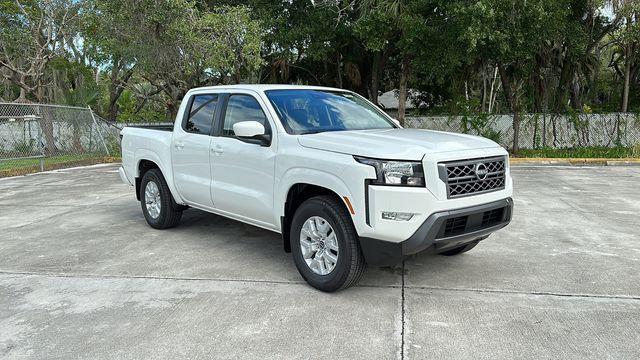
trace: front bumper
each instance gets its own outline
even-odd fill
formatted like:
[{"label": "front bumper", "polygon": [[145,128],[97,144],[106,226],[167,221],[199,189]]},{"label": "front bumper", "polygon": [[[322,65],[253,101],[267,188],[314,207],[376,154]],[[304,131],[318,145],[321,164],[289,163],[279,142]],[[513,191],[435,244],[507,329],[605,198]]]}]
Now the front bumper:
[{"label": "front bumper", "polygon": [[469,207],[433,213],[422,223],[412,236],[402,242],[393,242],[367,237],[360,237],[360,243],[363,253],[368,264],[381,266],[397,264],[406,256],[422,252],[438,252],[457,247],[469,242],[484,239],[492,233],[506,226],[511,220],[513,208],[513,202],[510,197],[501,200]]},{"label": "front bumper", "polygon": [[126,173],[123,167],[121,165],[118,170],[118,172],[122,182],[130,186],[134,186],[133,185],[129,180],[126,175]]}]

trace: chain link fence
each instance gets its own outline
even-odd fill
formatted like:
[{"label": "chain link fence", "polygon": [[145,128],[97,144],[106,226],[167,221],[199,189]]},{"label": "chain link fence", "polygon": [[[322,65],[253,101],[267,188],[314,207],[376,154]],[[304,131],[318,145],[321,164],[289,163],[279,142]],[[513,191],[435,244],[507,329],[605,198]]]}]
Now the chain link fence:
[{"label": "chain link fence", "polygon": [[[126,124],[109,122],[101,118],[89,108],[38,104],[0,103],[0,177],[17,175],[46,170],[109,161],[120,156],[119,132]],[[522,114],[519,141],[521,149],[605,147],[637,147],[640,143],[640,114],[612,113],[608,114],[583,114],[565,115],[543,114]],[[513,141],[513,115],[491,115],[478,114],[470,116],[407,116],[405,127],[474,134],[490,138],[507,148],[511,148]]]},{"label": "chain link fence", "polygon": [[17,175],[65,167],[82,165],[105,161],[112,155],[119,155],[118,133],[106,122],[96,117],[90,108],[35,104],[9,103],[0,103],[0,177]]},{"label": "chain link fence", "polygon": [[[607,114],[580,114],[568,115],[546,114],[522,114],[519,135],[519,144],[522,149],[599,147],[632,147],[640,144],[640,114],[624,113],[611,113]],[[492,139],[506,148],[511,148],[513,143],[513,115],[475,115],[471,116],[412,116],[406,117],[405,122],[406,127],[465,133],[483,136]]]}]

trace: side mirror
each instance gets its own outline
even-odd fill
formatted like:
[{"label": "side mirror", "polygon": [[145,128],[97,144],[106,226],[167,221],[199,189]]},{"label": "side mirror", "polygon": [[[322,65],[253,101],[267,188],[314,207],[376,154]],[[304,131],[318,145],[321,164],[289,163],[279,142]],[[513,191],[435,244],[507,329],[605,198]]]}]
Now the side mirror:
[{"label": "side mirror", "polygon": [[392,119],[394,123],[397,127],[402,128],[401,124],[400,123],[397,119],[393,118]]},{"label": "side mirror", "polygon": [[258,122],[254,121],[244,121],[233,124],[233,131],[237,137],[246,138],[250,138],[254,137],[258,135],[265,135],[265,129],[263,125]]},{"label": "side mirror", "polygon": [[270,135],[266,133],[265,127],[260,123],[256,121],[241,121],[243,122],[238,122],[233,125],[233,130],[236,136],[242,140],[253,143],[257,143],[264,146],[268,146],[270,143]]}]

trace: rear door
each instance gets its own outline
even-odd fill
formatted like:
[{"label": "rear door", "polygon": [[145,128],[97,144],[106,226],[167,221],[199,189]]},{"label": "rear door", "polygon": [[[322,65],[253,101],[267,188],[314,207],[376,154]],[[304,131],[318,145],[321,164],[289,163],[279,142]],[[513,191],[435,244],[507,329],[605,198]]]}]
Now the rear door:
[{"label": "rear door", "polygon": [[220,95],[215,93],[194,94],[188,99],[181,125],[174,130],[172,146],[172,162],[175,185],[181,196],[188,204],[211,208],[213,204],[210,191],[211,176],[210,157],[210,146],[214,120],[219,111],[219,105]]},{"label": "rear door", "polygon": [[[221,112],[219,128],[211,143],[212,158],[211,163],[213,178],[211,189],[211,195],[215,202],[215,208],[223,212],[268,228],[276,228],[273,213],[273,194],[276,146],[276,139],[272,131],[275,127],[272,120],[269,116],[261,99],[249,91],[227,94]],[[236,137],[232,125],[241,121],[257,121],[263,124],[267,132],[272,134],[271,143],[266,146],[244,141]]]}]

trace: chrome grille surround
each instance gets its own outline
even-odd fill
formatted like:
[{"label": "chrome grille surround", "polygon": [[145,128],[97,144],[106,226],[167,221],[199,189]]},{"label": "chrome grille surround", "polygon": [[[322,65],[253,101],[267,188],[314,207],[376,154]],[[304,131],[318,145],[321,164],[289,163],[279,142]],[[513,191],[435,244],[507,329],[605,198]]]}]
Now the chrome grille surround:
[{"label": "chrome grille surround", "polygon": [[495,191],[501,190],[505,188],[506,159],[504,156],[481,158],[451,161],[438,163],[438,170],[440,179],[446,184],[447,194],[447,198],[457,198]]}]

